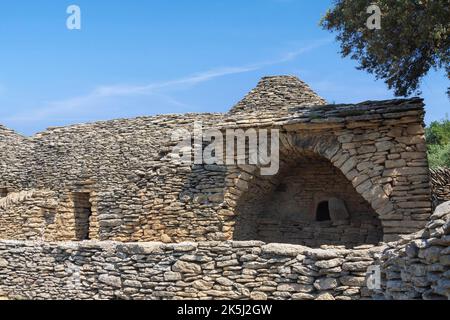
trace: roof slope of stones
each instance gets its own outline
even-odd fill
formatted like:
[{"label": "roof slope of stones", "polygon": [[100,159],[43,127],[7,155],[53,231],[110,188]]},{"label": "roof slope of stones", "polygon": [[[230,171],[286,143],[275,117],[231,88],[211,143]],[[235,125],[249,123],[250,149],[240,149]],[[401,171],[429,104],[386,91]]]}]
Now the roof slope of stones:
[{"label": "roof slope of stones", "polygon": [[[0,125],[0,146],[2,150],[0,157],[0,174],[3,181],[10,184],[18,173],[26,175],[27,168],[26,163],[39,162],[39,155],[54,154],[50,158],[57,157],[55,153],[60,145],[72,146],[73,150],[80,149],[78,154],[97,154],[104,145],[105,151],[110,150],[112,145],[126,145],[128,141],[140,140],[148,149],[147,160],[159,161],[162,146],[167,146],[174,130],[180,128],[191,129],[194,121],[202,121],[204,128],[212,127],[220,129],[255,127],[281,127],[288,130],[306,129],[349,128],[361,127],[382,122],[394,123],[400,119],[405,123],[417,121],[418,117],[423,115],[423,102],[419,98],[368,102],[358,104],[338,105],[332,104],[328,105],[305,84],[297,78],[289,76],[263,78],[255,89],[251,92],[228,113],[174,114],[105,121],[61,127],[50,128],[29,138],[20,135]],[[88,146],[95,146],[96,151],[88,150]]]},{"label": "roof slope of stones", "polygon": [[415,122],[424,115],[424,108],[423,99],[419,98],[413,98],[409,99],[399,99],[379,101],[368,101],[356,104],[322,104],[310,105],[306,104],[297,106],[290,107],[286,110],[281,109],[278,111],[267,109],[257,109],[245,114],[245,116],[241,113],[229,113],[225,119],[225,123],[215,124],[221,128],[236,127],[278,127],[298,129],[305,129],[344,128],[351,128],[371,126],[381,122],[388,124],[394,124],[401,118],[403,123]]},{"label": "roof slope of stones", "polygon": [[423,100],[419,98],[378,101],[368,101],[357,104],[329,104],[310,89],[304,82],[293,76],[263,77],[257,87],[227,113],[203,113],[167,114],[126,119],[120,119],[73,125],[62,127],[52,127],[29,138],[20,135],[0,125],[0,139],[14,143],[30,142],[47,138],[54,134],[61,134],[80,133],[95,130],[117,132],[129,132],[141,128],[153,129],[174,128],[178,126],[184,127],[192,125],[194,121],[202,121],[205,127],[213,126],[217,128],[241,127],[256,126],[254,127],[302,125],[313,129],[321,124],[342,124],[353,122],[377,122],[381,120],[397,119],[403,117],[415,117],[423,112]]},{"label": "roof slope of stones", "polygon": [[263,110],[276,112],[287,111],[289,107],[307,105],[321,105],[326,104],[326,101],[319,96],[304,82],[293,76],[275,76],[271,77],[263,77],[256,87],[252,90],[239,102],[231,109],[230,113],[250,113]]}]

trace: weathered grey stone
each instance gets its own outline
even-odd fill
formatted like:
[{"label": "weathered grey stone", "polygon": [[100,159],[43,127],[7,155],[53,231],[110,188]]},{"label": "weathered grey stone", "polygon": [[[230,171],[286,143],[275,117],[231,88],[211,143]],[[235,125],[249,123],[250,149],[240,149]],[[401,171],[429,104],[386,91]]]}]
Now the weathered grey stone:
[{"label": "weathered grey stone", "polygon": [[323,260],[317,261],[315,264],[315,266],[322,269],[326,269],[333,268],[339,266],[341,266],[344,260],[339,258],[335,258],[337,259]]},{"label": "weathered grey stone", "polygon": [[[53,190],[27,190],[12,193],[0,201],[0,237],[46,241],[34,242],[0,242],[0,267],[0,286],[7,297],[87,299],[357,299],[373,294],[365,286],[366,267],[378,264],[389,282],[375,293],[386,298],[413,298],[448,295],[447,214],[435,213],[430,224],[425,225],[431,212],[428,171],[422,125],[423,105],[418,99],[363,103],[359,105],[328,105],[300,83],[276,79],[266,80],[229,114],[207,115],[167,115],[51,129],[35,137],[23,138],[0,127],[0,155],[0,180],[23,189],[32,186],[46,186]],[[170,139],[171,133],[180,128],[190,130],[194,120],[203,120],[206,128],[281,128],[283,173],[275,178],[261,178],[257,166],[182,165],[172,162],[174,141]],[[90,194],[84,205],[91,206],[89,239],[115,239],[118,243],[98,241],[65,242],[76,239],[74,214],[81,209],[71,197],[83,197],[77,193]],[[332,221],[315,221],[314,217],[321,201],[327,201]],[[409,233],[415,233],[397,242],[377,247],[378,251],[358,245],[369,243],[375,245],[383,239],[395,239]],[[225,241],[237,238],[300,243],[315,248],[281,244],[266,244],[260,241]],[[298,179],[290,183],[291,178],[305,178],[293,169],[296,165],[309,176],[307,180]],[[161,241],[166,243],[139,243],[139,241]],[[297,193],[303,189],[310,200]],[[0,185],[0,198],[5,193]]]},{"label": "weathered grey stone", "polygon": [[263,292],[262,292],[255,291],[251,293],[250,298],[251,300],[264,301],[268,299],[267,294],[266,294]]},{"label": "weathered grey stone", "polygon": [[292,295],[292,299],[295,300],[313,300],[315,299],[314,295],[313,295],[306,293],[295,293],[293,294]]},{"label": "weathered grey stone", "polygon": [[439,260],[440,264],[444,265],[445,266],[450,266],[450,255],[442,255],[444,256],[440,256]]},{"label": "weathered grey stone", "polygon": [[164,273],[164,281],[177,281],[182,279],[181,273],[177,272],[168,271]]},{"label": "weathered grey stone", "polygon": [[206,281],[202,280],[197,280],[192,283],[192,285],[193,287],[200,290],[209,290],[213,287],[213,283],[211,282]]},{"label": "weathered grey stone", "polygon": [[448,201],[438,206],[431,217],[431,219],[435,220],[436,219],[441,219],[443,216],[448,215],[450,214],[450,201]]},{"label": "weathered grey stone", "polygon": [[334,296],[332,294],[325,292],[327,293],[322,293],[318,295],[315,299],[316,300],[335,300]]},{"label": "weathered grey stone", "polygon": [[264,245],[260,248],[262,249],[262,253],[269,254],[273,254],[283,256],[291,256],[295,257],[304,253],[306,249],[305,247],[300,246],[296,245],[282,244],[266,244],[268,245]]},{"label": "weathered grey stone", "polygon": [[307,276],[317,276],[318,274],[318,272],[304,265],[300,264],[297,263],[292,266],[293,271],[299,273],[300,275]]},{"label": "weathered grey stone", "polygon": [[345,220],[349,218],[349,214],[346,206],[344,201],[340,199],[336,198],[330,198],[329,201],[329,207],[330,215],[331,219],[335,221],[338,220]]},{"label": "weathered grey stone", "polygon": [[6,259],[0,258],[0,268],[6,268],[9,264],[9,263]]},{"label": "weathered grey stone", "polygon": [[216,279],[216,282],[222,285],[227,286],[231,286],[235,283],[234,282],[224,277],[220,277]]},{"label": "weathered grey stone", "polygon": [[99,281],[112,287],[119,288],[122,286],[122,282],[120,277],[104,274],[103,274],[98,277]]},{"label": "weathered grey stone", "polygon": [[332,259],[342,257],[345,251],[333,249],[309,249],[307,252],[314,258],[319,260]]},{"label": "weathered grey stone", "polygon": [[291,283],[287,284],[283,284],[279,285],[276,289],[277,291],[296,292],[302,292],[306,293],[311,292],[315,289],[314,288],[312,285],[306,285],[300,284]]},{"label": "weathered grey stone", "polygon": [[439,259],[440,253],[442,249],[442,247],[435,246],[425,249],[419,251],[419,257],[423,258],[429,263],[433,263],[438,261]]},{"label": "weathered grey stone", "polygon": [[358,287],[364,286],[366,281],[365,277],[349,276],[343,276],[339,278],[340,283],[345,286]]},{"label": "weathered grey stone", "polygon": [[359,261],[355,262],[346,262],[342,264],[342,269],[348,271],[357,271],[362,272],[366,271],[369,266],[373,264],[373,262],[371,261]]},{"label": "weathered grey stone", "polygon": [[200,274],[202,270],[200,265],[193,263],[191,263],[179,260],[172,266],[172,271],[184,273],[187,273]]},{"label": "weathered grey stone", "polygon": [[323,278],[316,280],[314,283],[314,287],[318,290],[322,291],[323,290],[330,290],[336,288],[338,284],[337,280],[334,278]]},{"label": "weathered grey stone", "polygon": [[141,288],[142,286],[141,282],[133,280],[124,280],[123,282],[123,286],[128,287]]}]

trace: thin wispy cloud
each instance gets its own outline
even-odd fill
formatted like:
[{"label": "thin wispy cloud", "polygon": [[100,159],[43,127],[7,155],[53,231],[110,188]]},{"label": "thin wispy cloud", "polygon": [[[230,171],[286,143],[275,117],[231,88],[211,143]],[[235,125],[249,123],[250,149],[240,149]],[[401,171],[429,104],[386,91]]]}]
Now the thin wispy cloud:
[{"label": "thin wispy cloud", "polygon": [[44,106],[8,117],[8,121],[18,122],[19,121],[33,121],[46,119],[50,118],[54,120],[68,119],[74,116],[78,118],[86,112],[90,113],[96,109],[100,109],[113,99],[131,98],[142,96],[154,96],[163,101],[169,105],[180,108],[187,106],[183,103],[170,96],[167,92],[181,88],[193,86],[210,81],[217,78],[260,70],[267,67],[288,62],[294,60],[299,56],[303,54],[314,50],[332,42],[333,38],[328,38],[319,40],[295,50],[284,53],[279,58],[246,65],[214,68],[206,71],[197,73],[177,79],[166,81],[156,82],[143,85],[130,85],[124,84],[99,86],[87,94],[62,100],[47,102]]},{"label": "thin wispy cloud", "polygon": [[102,86],[95,89],[90,95],[91,96],[107,97],[114,96],[150,94],[160,89],[174,88],[185,85],[194,85],[220,77],[257,70],[260,67],[254,66],[244,66],[240,67],[231,67],[217,68],[183,78],[164,82],[154,83],[142,86],[117,85],[113,86]]},{"label": "thin wispy cloud", "polygon": [[318,40],[311,44],[293,51],[286,52],[279,58],[274,60],[270,60],[258,63],[232,67],[224,67],[216,68],[203,72],[195,74],[182,78],[169,81],[153,83],[145,85],[124,85],[102,86],[98,87],[92,92],[84,97],[80,97],[66,101],[67,102],[75,102],[75,104],[82,102],[87,99],[90,99],[98,97],[106,97],[119,96],[151,94],[161,89],[177,88],[181,86],[191,86],[212,80],[220,77],[254,71],[273,65],[284,63],[294,60],[300,55],[321,47],[332,42],[333,38],[325,38],[327,39]]}]

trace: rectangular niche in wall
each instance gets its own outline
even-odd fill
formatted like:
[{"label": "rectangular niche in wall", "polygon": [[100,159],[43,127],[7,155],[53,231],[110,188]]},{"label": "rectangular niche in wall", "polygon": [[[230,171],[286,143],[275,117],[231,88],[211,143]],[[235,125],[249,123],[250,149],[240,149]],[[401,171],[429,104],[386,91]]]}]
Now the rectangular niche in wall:
[{"label": "rectangular niche in wall", "polygon": [[0,188],[0,198],[6,197],[8,195],[8,191],[7,188]]},{"label": "rectangular niche in wall", "polygon": [[76,239],[80,241],[85,240],[89,240],[90,218],[92,214],[92,205],[90,201],[90,193],[82,192],[77,192],[72,194],[73,201],[74,207],[75,227],[75,231]]}]

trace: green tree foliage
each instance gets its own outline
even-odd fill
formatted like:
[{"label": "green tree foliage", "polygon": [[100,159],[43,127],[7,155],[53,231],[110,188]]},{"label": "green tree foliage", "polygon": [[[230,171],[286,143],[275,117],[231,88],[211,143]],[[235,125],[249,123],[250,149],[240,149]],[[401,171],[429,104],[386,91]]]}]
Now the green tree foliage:
[{"label": "green tree foliage", "polygon": [[[376,75],[377,79],[384,79],[389,88],[394,90],[396,95],[405,96],[420,92],[420,82],[430,69],[444,69],[450,80],[450,0],[335,0],[334,8],[328,11],[321,22],[323,28],[337,33],[337,39],[341,44],[341,52],[344,57],[350,56],[359,63],[358,69],[364,70]],[[371,30],[365,25],[369,16],[367,9],[372,3],[378,5],[381,10],[381,30]],[[450,99],[450,87],[447,92]]]},{"label": "green tree foliage", "polygon": [[430,126],[426,130],[426,137],[428,145],[429,162],[431,167],[450,167],[450,121],[448,117],[445,120],[432,122]]}]

